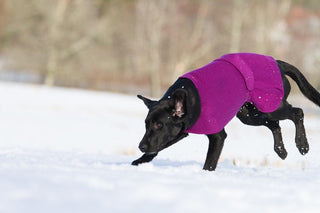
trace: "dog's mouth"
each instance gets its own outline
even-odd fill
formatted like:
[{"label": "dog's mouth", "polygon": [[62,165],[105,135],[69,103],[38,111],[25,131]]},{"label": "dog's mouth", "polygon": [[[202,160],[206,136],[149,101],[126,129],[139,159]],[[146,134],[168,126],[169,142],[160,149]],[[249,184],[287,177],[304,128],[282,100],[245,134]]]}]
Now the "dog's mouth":
[{"label": "dog's mouth", "polygon": [[169,138],[169,142],[160,144],[160,145],[157,150],[159,150],[156,152],[159,152],[164,149],[174,144],[182,139],[187,136],[188,136],[188,133],[182,132],[180,132],[177,137],[174,138],[170,140]]},{"label": "dog's mouth", "polygon": [[[168,137],[166,141],[170,141],[168,142],[164,142],[158,145],[159,146],[148,147],[148,148],[142,145],[141,148],[139,145],[140,150],[147,155],[152,155],[156,154],[166,148],[174,144],[182,139],[188,135],[188,133],[182,132],[181,132],[175,137]],[[143,150],[144,149],[146,150]]]}]

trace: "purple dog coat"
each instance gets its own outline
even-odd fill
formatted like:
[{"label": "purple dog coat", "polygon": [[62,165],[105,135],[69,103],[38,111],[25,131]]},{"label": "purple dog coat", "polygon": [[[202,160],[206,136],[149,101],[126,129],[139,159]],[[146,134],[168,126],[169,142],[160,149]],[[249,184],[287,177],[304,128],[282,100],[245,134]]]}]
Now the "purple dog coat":
[{"label": "purple dog coat", "polygon": [[261,111],[267,113],[275,111],[279,106],[284,95],[281,74],[276,61],[272,57],[268,56],[250,53],[235,53],[225,55],[200,68],[185,74],[179,78],[188,78],[193,82],[197,89],[200,96],[201,106],[201,112],[199,117],[195,124],[185,131],[189,133],[206,134],[212,134],[220,132],[230,120],[234,117],[245,102],[251,102]]}]

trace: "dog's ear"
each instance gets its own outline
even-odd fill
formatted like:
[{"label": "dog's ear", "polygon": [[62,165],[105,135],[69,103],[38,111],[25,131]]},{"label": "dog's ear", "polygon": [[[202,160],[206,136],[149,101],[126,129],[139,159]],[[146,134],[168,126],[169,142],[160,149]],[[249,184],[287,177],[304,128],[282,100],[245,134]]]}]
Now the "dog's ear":
[{"label": "dog's ear", "polygon": [[138,98],[141,99],[148,108],[149,110],[151,108],[153,104],[157,102],[158,101],[151,100],[147,98],[140,95],[137,95]]},{"label": "dog's ear", "polygon": [[174,112],[173,116],[176,116],[180,118],[186,113],[186,97],[187,95],[185,90],[181,89],[177,89],[173,94],[174,106]]}]

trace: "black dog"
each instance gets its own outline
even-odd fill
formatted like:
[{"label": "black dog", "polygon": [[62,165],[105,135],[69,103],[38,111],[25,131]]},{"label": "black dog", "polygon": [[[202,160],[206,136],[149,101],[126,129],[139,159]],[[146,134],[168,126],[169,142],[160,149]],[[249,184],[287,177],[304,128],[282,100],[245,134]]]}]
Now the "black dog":
[{"label": "black dog", "polygon": [[[147,107],[150,109],[145,121],[146,132],[142,140],[139,145],[139,149],[144,153],[142,157],[132,162],[132,166],[151,161],[157,156],[158,152],[172,145],[188,135],[185,131],[196,122],[200,114],[201,108],[199,94],[194,84],[191,80],[184,78],[179,78],[168,90],[160,101],[154,101],[138,95],[138,98],[142,99]],[[304,96],[320,107],[320,94],[308,82],[298,69],[291,65],[285,62],[277,60],[277,63],[280,70],[284,89],[284,96],[278,109],[270,113],[264,113],[258,110],[253,103],[247,102],[240,108],[236,116],[245,124],[256,126],[266,126],[271,130],[274,138],[274,150],[282,160],[288,155],[282,140],[281,130],[278,121],[288,119],[294,122],[296,129],[296,134],[295,138],[296,146],[301,154],[304,155],[309,151],[309,146],[306,136],[303,121],[304,115],[302,109],[293,107],[286,101],[291,89],[289,82],[286,75],[292,78],[297,84]],[[209,139],[209,146],[205,163],[203,169],[211,171],[215,169],[227,135],[224,129],[217,133],[207,135]]]}]

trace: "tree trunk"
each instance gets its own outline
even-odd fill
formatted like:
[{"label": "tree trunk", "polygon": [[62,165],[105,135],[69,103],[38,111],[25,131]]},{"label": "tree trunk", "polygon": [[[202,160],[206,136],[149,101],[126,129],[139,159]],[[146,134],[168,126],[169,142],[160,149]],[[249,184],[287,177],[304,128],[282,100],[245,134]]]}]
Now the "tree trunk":
[{"label": "tree trunk", "polygon": [[265,8],[266,9],[262,10],[261,5],[257,5],[256,8],[256,49],[258,53],[265,54],[266,52],[266,29],[268,27],[266,21],[266,12],[265,10],[267,9],[265,3],[266,2],[261,2],[263,8]]},{"label": "tree trunk", "polygon": [[161,45],[165,35],[166,35],[163,29],[165,22],[166,15],[166,11],[165,11],[169,4],[168,0],[155,1],[145,0],[139,0],[137,4],[137,26],[136,30],[137,48],[136,50],[138,55],[137,60],[137,65],[145,68],[146,66],[151,86],[151,95],[155,97],[161,95],[161,77],[160,73],[161,65]]},{"label": "tree trunk", "polygon": [[56,78],[56,73],[58,68],[59,58],[59,50],[57,46],[57,44],[59,41],[60,36],[60,32],[59,28],[62,21],[63,21],[65,12],[67,8],[69,1],[70,0],[59,0],[55,9],[53,12],[51,23],[49,31],[48,42],[48,58],[46,68],[46,75],[44,80],[44,84],[50,86],[54,86]]},{"label": "tree trunk", "polygon": [[230,47],[229,51],[232,52],[239,52],[240,50],[241,36],[242,30],[243,16],[242,18],[243,9],[242,4],[244,3],[240,0],[233,0],[233,10],[232,19],[231,32]]}]

